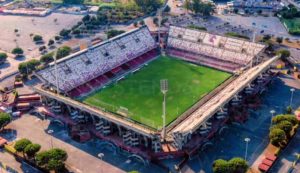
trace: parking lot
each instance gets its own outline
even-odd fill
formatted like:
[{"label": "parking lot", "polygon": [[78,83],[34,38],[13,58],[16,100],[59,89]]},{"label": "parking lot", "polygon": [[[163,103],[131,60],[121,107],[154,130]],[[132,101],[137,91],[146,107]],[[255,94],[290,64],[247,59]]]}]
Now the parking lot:
[{"label": "parking lot", "polygon": [[212,141],[212,145],[203,151],[200,152],[196,157],[192,158],[184,168],[183,172],[188,173],[200,172],[211,173],[212,171],[212,164],[214,160],[219,159],[225,159],[227,160],[233,157],[240,157],[244,158],[245,154],[246,143],[244,141],[245,137],[250,138],[247,160],[250,166],[262,152],[268,144],[268,136],[271,118],[270,110],[274,109],[277,114],[284,113],[285,107],[289,105],[290,97],[290,87],[296,87],[292,106],[300,105],[300,82],[287,77],[282,78],[276,78],[276,79],[268,90],[264,94],[262,98],[264,102],[258,110],[250,110],[250,116],[248,121],[244,124],[240,125],[234,124],[229,126],[229,128],[225,129],[222,134],[216,136]]},{"label": "parking lot", "polygon": [[[284,172],[288,172],[292,166],[297,157],[297,154],[300,154],[300,147],[299,149],[300,143],[300,133],[298,130],[298,132],[287,147],[283,152],[283,153],[279,159],[271,169],[270,173],[271,172],[280,172],[278,173]],[[300,171],[300,164],[299,162],[295,165],[295,169],[291,172],[289,173],[299,173]]]},{"label": "parking lot", "polygon": [[[99,140],[91,140],[85,143],[79,143],[71,139],[68,134],[66,128],[56,123],[51,123],[47,120],[43,121],[36,117],[31,115],[25,115],[20,118],[13,121],[7,128],[17,129],[11,133],[0,134],[0,136],[7,138],[11,141],[22,138],[27,138],[36,143],[41,144],[42,148],[41,150],[45,150],[52,147],[56,147],[64,149],[68,154],[67,164],[71,170],[75,173],[97,173],[101,172],[117,173],[126,172],[134,170],[137,170],[141,172],[150,173],[153,171],[159,172],[163,172],[163,170],[155,165],[149,164],[145,165],[141,162],[135,160],[125,155],[119,154],[117,153],[107,146],[102,144],[104,143]],[[17,168],[14,169],[21,169],[20,164],[16,163],[11,164]],[[98,157],[99,153],[104,153],[102,160]],[[52,134],[49,134],[49,130],[53,130]],[[2,156],[0,152],[0,161]]]},{"label": "parking lot", "polygon": [[255,29],[257,34],[259,34],[263,30],[267,33],[272,35],[272,34],[283,37],[298,38],[300,37],[296,37],[289,35],[286,29],[277,17],[266,17],[260,16],[254,17],[256,16],[251,16],[247,17],[238,15],[219,15],[217,20],[221,20],[226,22],[230,22],[232,25],[236,25],[236,26],[240,25],[246,28],[252,29],[254,28]]},{"label": "parking lot", "polygon": [[[41,35],[46,43],[52,38],[59,33],[59,31],[65,28],[69,28],[81,20],[82,16],[80,15],[74,15],[53,13],[45,17],[40,17],[18,16],[8,16],[0,15],[0,19],[1,23],[0,28],[0,33],[1,37],[0,42],[0,49],[7,52],[11,52],[11,50],[17,46],[22,47],[28,57],[34,57],[39,55],[38,47],[32,40],[29,34],[37,34]],[[16,28],[19,32],[14,32]],[[55,18],[57,20],[55,23]]]}]

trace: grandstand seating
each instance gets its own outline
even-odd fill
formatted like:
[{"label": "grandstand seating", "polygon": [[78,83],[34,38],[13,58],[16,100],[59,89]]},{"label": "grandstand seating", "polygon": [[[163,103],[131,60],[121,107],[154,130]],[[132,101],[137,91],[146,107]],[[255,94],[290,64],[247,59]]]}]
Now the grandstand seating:
[{"label": "grandstand seating", "polygon": [[71,95],[78,95],[78,92],[88,92],[98,85],[105,83],[108,78],[112,78],[123,70],[120,66],[127,63],[127,67],[136,66],[141,62],[139,61],[130,64],[131,61],[147,52],[156,48],[156,44],[147,27],[143,27],[121,35],[105,42],[94,46],[88,49],[79,52],[57,61],[57,70],[56,72],[54,64],[50,64],[50,66],[38,72],[37,71],[37,76],[41,78],[49,84],[56,85],[56,80],[55,76],[57,71],[58,81],[58,86],[61,91],[66,92],[70,91]]},{"label": "grandstand seating", "polygon": [[[176,56],[182,57],[188,60],[200,63],[204,65],[211,66],[217,68],[221,68],[221,70],[232,71],[237,69],[248,64],[254,57],[257,54],[264,48],[264,45],[253,43],[248,41],[215,35],[200,31],[184,28],[173,26],[171,26],[169,31],[168,44],[168,49],[170,54]],[[188,54],[184,53],[185,54],[179,55],[181,51],[173,51],[176,50],[183,50],[189,53]]]},{"label": "grandstand seating", "polygon": [[[122,74],[134,69],[148,61],[157,56],[158,51],[154,49],[128,62],[101,75],[87,82],[86,83],[76,87],[67,93],[72,97],[78,97],[82,95],[90,92],[101,87],[109,82],[113,79],[121,75]],[[134,62],[134,64],[130,63]]]}]

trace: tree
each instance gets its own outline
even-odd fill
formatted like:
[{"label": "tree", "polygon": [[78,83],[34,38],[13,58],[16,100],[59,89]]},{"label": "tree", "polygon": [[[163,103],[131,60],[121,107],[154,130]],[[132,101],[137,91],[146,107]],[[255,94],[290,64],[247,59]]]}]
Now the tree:
[{"label": "tree", "polygon": [[61,30],[59,34],[60,36],[65,38],[69,37],[69,35],[71,31],[66,29],[62,29],[64,30]]},{"label": "tree", "polygon": [[57,41],[61,39],[61,37],[60,36],[56,36],[53,38]]},{"label": "tree", "polygon": [[219,160],[215,160],[213,164],[213,172],[216,173],[228,173],[233,172],[233,168],[231,167],[230,166],[227,161],[222,159],[217,159]]},{"label": "tree", "polygon": [[272,118],[272,122],[273,124],[277,124],[281,122],[282,121],[286,121],[284,120],[288,121],[293,124],[293,126],[299,123],[299,122],[295,116],[294,115],[286,114],[280,114],[282,115],[278,115]]},{"label": "tree", "polygon": [[22,152],[24,155],[25,148],[30,144],[31,144],[33,143],[29,140],[25,138],[24,138],[22,139],[21,139],[17,141],[16,142],[14,146],[15,150],[18,152]]},{"label": "tree", "polygon": [[278,146],[286,140],[286,135],[284,131],[278,128],[271,128],[269,135],[270,140],[273,145]]},{"label": "tree", "polygon": [[39,35],[35,35],[33,38],[34,43],[35,42],[38,42],[43,40],[43,37]]},{"label": "tree", "polygon": [[125,33],[125,31],[121,30],[110,30],[106,32],[107,36],[108,39],[114,37],[123,33]]},{"label": "tree", "polygon": [[39,65],[40,65],[40,61],[36,60],[37,59],[33,59],[26,62],[23,62],[19,64],[18,69],[21,74],[25,74],[27,75],[31,73],[32,71],[36,70]]},{"label": "tree", "polygon": [[290,51],[285,49],[281,49],[281,50],[276,51],[276,54],[282,56],[280,57],[284,59],[290,56]]},{"label": "tree", "polygon": [[85,23],[89,21],[90,21],[91,18],[90,15],[86,14],[88,15],[86,15],[82,18],[82,22]]},{"label": "tree", "polygon": [[57,59],[59,59],[69,55],[71,52],[71,48],[67,46],[63,46],[63,47],[58,48],[56,56]]},{"label": "tree", "polygon": [[283,38],[281,37],[277,37],[276,39],[276,43],[277,41],[280,45],[283,41]]},{"label": "tree", "polygon": [[210,16],[211,14],[214,10],[214,8],[212,4],[210,3],[206,3],[202,2],[199,0],[193,0],[192,7],[192,11],[197,14],[202,14],[204,16]]},{"label": "tree", "polygon": [[7,54],[5,53],[0,53],[0,64],[2,64],[6,61],[7,57]]},{"label": "tree", "polygon": [[264,35],[263,38],[264,43],[265,42],[271,39],[271,36],[267,34],[268,35]]},{"label": "tree", "polygon": [[78,37],[81,33],[82,32],[78,29],[76,29],[72,31],[72,34],[76,35]]},{"label": "tree", "polygon": [[2,112],[0,112],[0,130],[2,130],[11,120],[11,118],[9,114]]},{"label": "tree", "polygon": [[37,152],[41,149],[41,146],[38,144],[29,144],[25,147],[24,151],[29,158],[31,158],[35,156]]},{"label": "tree", "polygon": [[14,54],[18,56],[23,54],[24,52],[22,48],[17,47],[12,50],[12,54]]},{"label": "tree", "polygon": [[83,4],[84,0],[63,0],[63,3],[68,4]]},{"label": "tree", "polygon": [[247,160],[241,159],[243,158],[235,157],[237,158],[232,158],[228,163],[230,166],[234,171],[234,173],[246,173],[248,169],[248,165],[246,161]]},{"label": "tree", "polygon": [[43,51],[47,49],[46,46],[42,45],[44,46],[39,47],[39,51]]},{"label": "tree", "polygon": [[48,46],[50,46],[54,44],[55,43],[53,39],[50,39],[48,42]]},{"label": "tree", "polygon": [[66,152],[63,150],[58,148],[55,148],[51,149],[48,151],[51,159],[57,160],[66,161],[68,156]]},{"label": "tree", "polygon": [[158,21],[160,20],[156,17],[153,18],[153,22],[157,27],[158,25]]},{"label": "tree", "polygon": [[221,159],[215,160],[213,164],[213,172],[216,173],[246,173],[248,169],[248,165],[246,161],[244,159],[237,157],[236,158],[232,158],[232,159],[228,161]]},{"label": "tree", "polygon": [[54,170],[56,172],[63,172],[64,168],[65,170],[65,165],[63,161],[59,160],[56,160],[53,159],[49,160],[49,161],[47,165],[47,169],[50,170]]},{"label": "tree", "polygon": [[142,9],[143,12],[148,13],[155,11],[162,5],[162,1],[160,0],[134,0],[137,5],[140,9]]},{"label": "tree", "polygon": [[210,16],[212,12],[213,14],[214,10],[214,6],[210,3],[203,3],[202,1],[201,5],[202,3],[201,9],[202,10],[200,10],[202,15],[205,16]]},{"label": "tree", "polygon": [[192,10],[192,5],[191,0],[185,0],[184,3],[184,5],[183,5],[186,10],[189,11],[187,10]]},{"label": "tree", "polygon": [[53,61],[54,61],[54,53],[52,52],[50,53],[48,53],[42,56],[40,60],[41,62],[47,64]]},{"label": "tree", "polygon": [[49,149],[51,150],[41,152],[37,154],[35,158],[36,158],[36,162],[39,166],[48,170],[54,170],[58,172],[62,169],[64,168],[64,163],[67,159],[68,156],[66,152],[63,150],[56,148],[52,149]]},{"label": "tree", "polygon": [[200,13],[201,9],[201,5],[200,0],[193,0],[193,3],[192,8],[193,12],[197,14],[198,13]]},{"label": "tree", "polygon": [[281,121],[272,128],[278,128],[284,131],[286,135],[286,136],[290,136],[290,133],[293,128],[293,127],[292,123],[286,120],[282,120],[284,121]]}]

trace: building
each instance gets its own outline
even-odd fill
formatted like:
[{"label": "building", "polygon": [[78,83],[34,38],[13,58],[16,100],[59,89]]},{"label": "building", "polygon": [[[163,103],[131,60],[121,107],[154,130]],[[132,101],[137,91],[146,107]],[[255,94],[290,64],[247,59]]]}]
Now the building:
[{"label": "building", "polygon": [[144,123],[131,118],[127,108],[121,107],[114,111],[109,110],[108,106],[101,108],[82,102],[80,98],[88,96],[95,91],[100,91],[112,85],[117,86],[119,81],[124,80],[127,75],[137,73],[147,67],[153,61],[159,57],[161,51],[149,32],[148,28],[144,26],[118,36],[61,59],[36,73],[36,75],[44,84],[33,87],[35,91],[41,95],[44,108],[40,112],[62,122],[68,126],[71,132],[78,140],[83,141],[87,140],[93,135],[104,140],[103,145],[108,145],[113,148],[126,150],[140,159],[145,159],[149,160],[192,155],[200,148],[205,146],[216,133],[220,133],[228,121],[243,122],[247,117],[246,107],[257,105],[257,97],[271,80],[272,74],[269,70],[270,65],[279,58],[275,57],[265,61],[260,60],[257,56],[266,46],[244,40],[216,35],[205,32],[174,26],[170,27],[166,47],[163,52],[182,61],[204,66],[231,74],[231,76],[199,100],[192,106],[188,108],[165,127],[155,129]]}]

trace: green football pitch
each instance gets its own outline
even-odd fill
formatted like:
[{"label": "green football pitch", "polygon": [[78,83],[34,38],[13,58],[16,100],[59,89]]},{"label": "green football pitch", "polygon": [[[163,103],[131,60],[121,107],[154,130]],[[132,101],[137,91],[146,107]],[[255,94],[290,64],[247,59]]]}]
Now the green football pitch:
[{"label": "green football pitch", "polygon": [[163,96],[160,90],[160,79],[167,79],[169,84],[169,89],[167,93],[166,114],[166,123],[169,124],[200,99],[214,89],[228,78],[232,75],[231,74],[210,68],[196,65],[180,60],[173,58],[161,56],[133,74],[127,75],[126,78],[116,83],[110,85],[103,89],[97,91],[81,99],[82,102],[94,106],[128,117],[130,119],[156,129],[161,129],[162,125],[162,106]]}]

